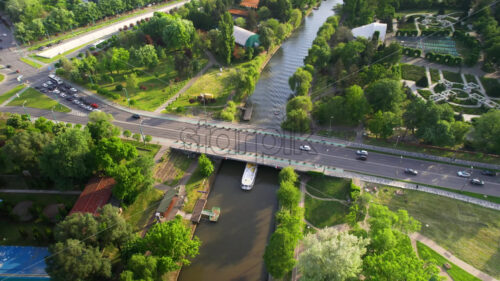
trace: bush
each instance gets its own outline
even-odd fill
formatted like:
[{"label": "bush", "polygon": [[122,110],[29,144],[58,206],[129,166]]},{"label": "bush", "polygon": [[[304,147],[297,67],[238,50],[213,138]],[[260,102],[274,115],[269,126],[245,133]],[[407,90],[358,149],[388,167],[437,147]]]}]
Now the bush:
[{"label": "bush", "polygon": [[106,89],[100,88],[98,88],[97,91],[98,94],[109,97],[113,99],[119,99],[120,97],[120,95],[116,93],[114,93]]},{"label": "bush", "polygon": [[61,68],[57,68],[55,72],[56,75],[60,76],[64,76],[65,74],[65,70]]},{"label": "bush", "polygon": [[434,92],[438,93],[443,92],[446,88],[444,84],[440,83],[438,83],[434,88]]},{"label": "bush", "polygon": [[118,91],[122,91],[123,89],[123,85],[119,84],[115,86],[115,90]]},{"label": "bush", "polygon": [[416,83],[417,86],[420,87],[424,88],[429,86],[428,84],[428,80],[426,76],[424,76],[420,78]]},{"label": "bush", "polygon": [[201,174],[205,177],[208,177],[213,173],[214,169],[213,165],[211,161],[205,154],[201,154],[198,160],[199,166],[199,170]]}]

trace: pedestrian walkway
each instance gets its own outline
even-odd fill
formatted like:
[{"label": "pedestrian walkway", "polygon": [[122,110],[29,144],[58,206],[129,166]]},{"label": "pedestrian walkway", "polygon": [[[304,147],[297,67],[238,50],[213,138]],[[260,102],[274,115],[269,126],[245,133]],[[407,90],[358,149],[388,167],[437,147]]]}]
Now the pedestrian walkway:
[{"label": "pedestrian walkway", "polygon": [[210,52],[206,51],[205,52],[209,59],[209,61],[205,67],[199,72],[197,73],[195,77],[191,78],[186,85],[182,88],[172,97],[163,104],[158,107],[154,112],[155,113],[160,113],[169,105],[173,102],[178,99],[178,97],[188,90],[206,71],[212,67],[212,66],[217,64],[217,62],[214,57]]},{"label": "pedestrian walkway", "polygon": [[426,237],[419,233],[413,233],[409,235],[412,240],[416,240],[424,244],[459,267],[483,281],[499,281],[491,276],[481,271],[466,263],[449,252],[440,246],[432,240]]},{"label": "pedestrian walkway", "polygon": [[12,193],[33,194],[46,194],[67,195],[78,195],[82,193],[82,191],[78,190],[65,191],[53,190],[43,190],[23,189],[0,189],[0,193]]}]

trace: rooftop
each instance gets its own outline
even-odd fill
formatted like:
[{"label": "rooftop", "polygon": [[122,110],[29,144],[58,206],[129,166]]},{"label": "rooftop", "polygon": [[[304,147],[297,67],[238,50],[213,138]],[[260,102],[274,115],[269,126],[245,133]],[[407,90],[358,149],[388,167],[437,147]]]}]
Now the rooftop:
[{"label": "rooftop", "polygon": [[244,7],[257,9],[259,5],[259,0],[243,0],[242,2],[241,0],[240,6],[242,6]]},{"label": "rooftop", "polygon": [[116,184],[115,179],[108,177],[94,177],[88,183],[76,202],[69,214],[72,214],[77,212],[86,213],[90,213],[96,215],[98,209],[105,205],[109,200],[111,196],[112,187]]},{"label": "rooftop", "polygon": [[370,24],[365,25],[352,29],[352,33],[354,37],[363,37],[369,39],[371,38],[376,31],[379,31],[379,39],[384,42],[387,28],[387,24],[383,23],[372,23]]},{"label": "rooftop", "polygon": [[233,15],[247,17],[248,15],[248,11],[241,10],[237,9],[228,9],[229,13]]}]

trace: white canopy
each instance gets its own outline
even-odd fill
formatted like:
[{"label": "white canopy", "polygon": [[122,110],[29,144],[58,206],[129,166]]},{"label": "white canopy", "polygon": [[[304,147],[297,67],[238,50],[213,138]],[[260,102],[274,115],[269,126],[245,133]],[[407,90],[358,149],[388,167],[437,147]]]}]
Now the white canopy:
[{"label": "white canopy", "polygon": [[352,29],[352,33],[354,37],[364,37],[368,39],[369,39],[373,36],[374,32],[379,31],[379,39],[383,42],[385,39],[386,32],[387,28],[387,24],[383,23],[373,23],[365,25]]},{"label": "white canopy", "polygon": [[249,37],[250,37],[256,34],[250,31],[234,25],[233,31],[233,35],[235,39],[235,43],[236,43],[241,46],[246,46],[246,43]]}]

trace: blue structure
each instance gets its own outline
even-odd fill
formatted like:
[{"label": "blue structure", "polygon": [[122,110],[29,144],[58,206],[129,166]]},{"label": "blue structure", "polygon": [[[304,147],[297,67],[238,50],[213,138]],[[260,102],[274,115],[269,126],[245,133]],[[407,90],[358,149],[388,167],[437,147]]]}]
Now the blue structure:
[{"label": "blue structure", "polygon": [[51,280],[45,270],[46,265],[44,258],[49,255],[48,249],[43,247],[6,246],[0,246],[0,281],[4,279],[11,280],[27,280],[31,281],[38,280]]}]

